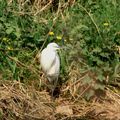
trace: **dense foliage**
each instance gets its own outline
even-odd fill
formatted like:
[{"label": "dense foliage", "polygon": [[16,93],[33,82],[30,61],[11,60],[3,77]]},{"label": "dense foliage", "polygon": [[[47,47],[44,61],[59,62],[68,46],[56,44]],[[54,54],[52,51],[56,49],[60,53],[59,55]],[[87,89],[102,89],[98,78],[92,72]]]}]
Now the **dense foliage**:
[{"label": "dense foliage", "polygon": [[[96,85],[96,89],[103,89],[103,83],[109,82],[116,80],[120,80],[120,44],[120,0],[86,0],[88,1],[81,0],[77,0],[74,4],[69,4],[69,2],[59,1],[59,5],[57,10],[53,10],[52,4],[48,3],[44,3],[26,1],[8,0],[0,0],[0,70],[2,74],[4,79],[26,80],[27,79],[37,79],[38,75],[39,67],[35,60],[35,56],[36,56],[39,50],[46,46],[46,44],[52,41],[55,41],[62,45],[66,46],[66,51],[62,50],[61,55],[61,61],[62,63],[61,68],[62,77],[65,78],[69,71],[69,67],[73,62],[75,67],[79,67],[80,73],[83,73],[87,70],[93,72],[94,76],[89,75],[86,79],[86,83],[91,84],[91,79],[97,81]],[[53,34],[47,34],[51,31],[53,31]]]}]

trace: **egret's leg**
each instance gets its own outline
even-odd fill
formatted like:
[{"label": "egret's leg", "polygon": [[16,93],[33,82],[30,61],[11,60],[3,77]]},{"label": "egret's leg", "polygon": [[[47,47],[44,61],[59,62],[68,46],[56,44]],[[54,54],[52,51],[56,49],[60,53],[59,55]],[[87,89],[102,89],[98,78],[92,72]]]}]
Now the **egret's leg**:
[{"label": "egret's leg", "polygon": [[54,88],[55,90],[54,85],[54,81],[52,77],[49,76],[47,77],[50,84],[48,86],[49,90],[50,90],[51,97],[54,101]]},{"label": "egret's leg", "polygon": [[58,78],[55,78],[53,82],[53,87],[52,91],[53,89],[52,93],[53,91],[52,95],[54,96],[54,92],[56,88],[58,80]]},{"label": "egret's leg", "polygon": [[55,99],[54,94],[55,89],[57,85],[58,79],[58,77],[54,76],[48,76],[48,79],[51,85],[50,84],[51,96],[53,100]]},{"label": "egret's leg", "polygon": [[51,89],[51,96],[54,101],[54,89]]}]

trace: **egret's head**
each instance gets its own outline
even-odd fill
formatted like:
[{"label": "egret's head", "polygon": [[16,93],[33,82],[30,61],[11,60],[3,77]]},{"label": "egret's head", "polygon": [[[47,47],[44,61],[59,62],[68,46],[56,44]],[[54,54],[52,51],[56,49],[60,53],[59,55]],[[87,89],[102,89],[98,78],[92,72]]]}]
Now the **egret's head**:
[{"label": "egret's head", "polygon": [[60,46],[55,43],[49,43],[47,46],[47,48],[51,49],[56,50],[60,49]]}]

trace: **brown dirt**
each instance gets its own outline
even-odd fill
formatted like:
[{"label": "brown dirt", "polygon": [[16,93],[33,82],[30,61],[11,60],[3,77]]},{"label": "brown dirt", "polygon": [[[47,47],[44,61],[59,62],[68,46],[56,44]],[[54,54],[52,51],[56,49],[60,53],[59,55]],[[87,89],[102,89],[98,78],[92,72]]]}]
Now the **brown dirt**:
[{"label": "brown dirt", "polygon": [[35,90],[34,88],[30,86],[26,88],[22,83],[16,81],[14,82],[1,82],[0,89],[0,120],[17,120],[15,119],[22,120],[77,120],[75,119],[84,120],[120,120],[120,95],[115,93],[109,89],[106,90],[106,94],[105,98],[100,100],[96,99],[92,100],[92,102],[86,102],[86,101],[82,99],[76,102],[72,99],[68,97],[62,97],[62,95],[61,94],[59,98],[57,98],[53,101],[49,95],[48,96],[48,92]]}]

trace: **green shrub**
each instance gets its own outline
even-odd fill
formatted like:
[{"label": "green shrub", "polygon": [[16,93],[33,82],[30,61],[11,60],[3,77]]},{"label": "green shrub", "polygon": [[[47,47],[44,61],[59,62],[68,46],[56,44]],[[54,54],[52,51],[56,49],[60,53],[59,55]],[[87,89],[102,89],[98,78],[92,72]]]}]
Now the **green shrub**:
[{"label": "green shrub", "polygon": [[[51,12],[50,6],[42,12],[38,13],[38,10],[35,14],[35,9],[32,9],[32,4],[26,3],[20,10],[21,4],[14,1],[10,4],[5,0],[1,0],[0,3],[0,62],[1,62],[0,66],[0,70],[2,70],[5,78],[10,79],[8,78],[15,79],[25,79],[31,77],[31,78],[35,77],[28,68],[32,66],[33,69],[38,70],[38,65],[34,65],[34,58],[38,51],[38,49],[45,47],[49,42],[56,41],[60,44],[69,48],[64,51],[60,53],[61,57],[62,64],[61,68],[62,77],[66,77],[66,73],[69,72],[68,69],[69,65],[74,61],[77,68],[79,63],[79,69],[87,69],[95,73],[98,86],[96,87],[101,89],[101,83],[106,82],[106,78],[109,76],[110,81],[114,81],[117,77],[119,80],[120,55],[118,49],[120,42],[120,31],[119,33],[120,28],[119,23],[120,25],[119,17],[120,19],[120,8],[119,6],[120,2],[116,0],[102,0],[104,1],[96,0],[86,0],[88,1],[81,0],[77,0],[75,4],[71,7],[64,8],[64,3],[65,2],[61,3],[62,8],[59,8],[59,12]],[[47,32],[52,31],[56,34],[53,36],[49,36]],[[55,36],[59,35],[64,38],[61,40],[57,40]],[[24,64],[22,65],[17,65],[21,63],[17,62],[20,61]],[[16,58],[13,61],[10,57]],[[89,81],[88,79],[88,83],[91,84]]]}]

